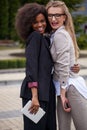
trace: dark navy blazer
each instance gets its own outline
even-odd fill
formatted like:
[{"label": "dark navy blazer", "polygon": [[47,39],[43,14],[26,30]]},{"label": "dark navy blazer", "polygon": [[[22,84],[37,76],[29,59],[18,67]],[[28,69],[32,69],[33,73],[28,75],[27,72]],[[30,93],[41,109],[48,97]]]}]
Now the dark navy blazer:
[{"label": "dark navy blazer", "polygon": [[31,90],[28,86],[28,82],[38,82],[38,90],[39,100],[44,101],[49,101],[49,92],[51,80],[51,74],[53,63],[50,52],[49,47],[50,42],[49,39],[42,35],[38,32],[35,31],[29,35],[27,42],[26,51],[25,49],[26,57],[26,76],[24,80],[23,81],[21,88],[20,96],[23,98],[31,99],[32,95],[31,94]]}]

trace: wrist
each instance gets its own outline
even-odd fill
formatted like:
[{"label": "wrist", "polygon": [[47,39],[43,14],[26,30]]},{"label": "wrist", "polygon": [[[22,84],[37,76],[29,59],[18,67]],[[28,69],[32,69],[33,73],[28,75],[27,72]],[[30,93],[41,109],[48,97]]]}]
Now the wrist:
[{"label": "wrist", "polygon": [[32,95],[32,98],[38,98],[38,95]]},{"label": "wrist", "polygon": [[66,89],[61,88],[61,95],[59,96],[64,97],[65,97],[66,93]]}]

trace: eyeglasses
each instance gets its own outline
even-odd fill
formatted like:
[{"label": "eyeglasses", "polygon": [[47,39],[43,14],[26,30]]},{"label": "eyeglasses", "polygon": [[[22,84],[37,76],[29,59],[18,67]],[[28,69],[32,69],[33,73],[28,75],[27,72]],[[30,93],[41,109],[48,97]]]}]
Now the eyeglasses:
[{"label": "eyeglasses", "polygon": [[48,18],[52,19],[53,17],[53,16],[57,19],[61,17],[62,15],[66,15],[64,14],[48,14]]}]

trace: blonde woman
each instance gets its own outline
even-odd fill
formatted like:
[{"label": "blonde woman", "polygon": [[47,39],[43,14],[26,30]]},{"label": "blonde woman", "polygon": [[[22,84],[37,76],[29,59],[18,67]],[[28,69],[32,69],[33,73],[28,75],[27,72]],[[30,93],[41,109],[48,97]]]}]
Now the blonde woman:
[{"label": "blonde woman", "polygon": [[51,45],[50,49],[51,53],[54,63],[54,67],[53,78],[56,90],[57,100],[58,98],[57,105],[58,116],[59,126],[59,130],[70,130],[71,118],[72,116],[76,129],[77,130],[87,130],[87,122],[86,124],[87,118],[87,88],[85,84],[85,82],[83,78],[77,74],[71,71],[71,67],[75,64],[77,63],[78,51],[78,46],[76,40],[72,18],[70,13],[67,7],[64,2],[60,1],[52,1],[54,2],[49,2],[46,7],[48,14],[48,19],[53,30],[52,32],[51,39]]}]

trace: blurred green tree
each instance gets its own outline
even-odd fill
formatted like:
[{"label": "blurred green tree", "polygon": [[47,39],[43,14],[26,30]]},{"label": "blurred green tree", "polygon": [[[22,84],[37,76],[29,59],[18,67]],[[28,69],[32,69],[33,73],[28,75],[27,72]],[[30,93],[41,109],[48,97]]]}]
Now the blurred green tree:
[{"label": "blurred green tree", "polygon": [[0,0],[0,39],[5,39],[3,38],[7,39],[8,37],[8,0]]},{"label": "blurred green tree", "polygon": [[75,10],[79,8],[77,7],[79,7],[81,2],[84,2],[84,0],[61,0],[59,1],[64,1],[70,10]]},{"label": "blurred green tree", "polygon": [[[37,2],[37,3],[46,5],[49,1],[50,0],[0,0],[0,39],[11,39],[16,40],[17,38],[17,37],[14,25],[15,21],[15,16],[18,8],[22,5],[28,2],[30,3],[33,2]],[[69,0],[71,1],[67,0],[63,0],[66,4],[71,10],[77,9],[77,6],[75,6],[83,1],[84,0],[78,0],[80,1],[76,0]]]},{"label": "blurred green tree", "polygon": [[[74,9],[75,9],[75,5],[79,4],[84,1],[82,0],[77,1],[79,0],[69,0],[71,1],[67,0],[61,0],[59,1],[64,1],[69,8]],[[49,1],[56,1],[54,0],[21,0],[21,3],[24,4],[28,2],[31,2],[29,3],[33,2],[37,2],[37,3],[46,5]]]},{"label": "blurred green tree", "polygon": [[26,4],[24,3],[30,2],[28,3],[36,2],[40,4],[46,5],[48,1],[49,3],[49,0],[48,0],[21,0],[21,4]]},{"label": "blurred green tree", "polygon": [[9,39],[15,39],[15,41],[17,37],[15,27],[14,26],[15,22],[15,18],[17,10],[20,6],[20,1],[18,0],[8,0],[9,2],[9,6],[8,10],[9,16],[8,22],[9,32]]},{"label": "blurred green tree", "polygon": [[74,16],[73,18],[74,20],[75,30],[77,38],[77,42],[80,49],[87,49],[87,34],[85,28],[85,27],[87,24],[87,16],[77,15],[79,16]]}]

